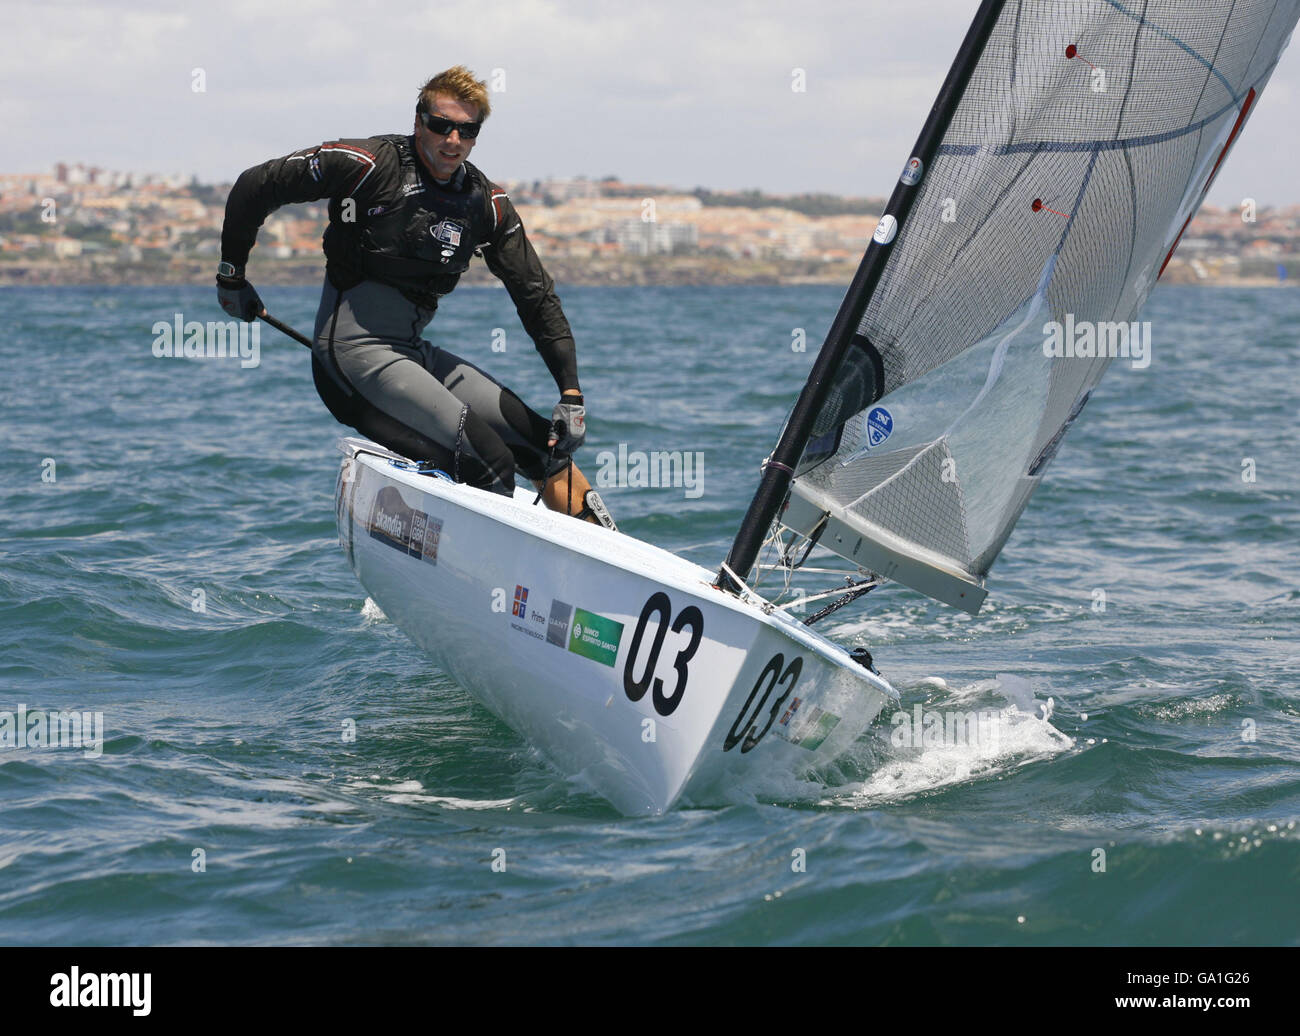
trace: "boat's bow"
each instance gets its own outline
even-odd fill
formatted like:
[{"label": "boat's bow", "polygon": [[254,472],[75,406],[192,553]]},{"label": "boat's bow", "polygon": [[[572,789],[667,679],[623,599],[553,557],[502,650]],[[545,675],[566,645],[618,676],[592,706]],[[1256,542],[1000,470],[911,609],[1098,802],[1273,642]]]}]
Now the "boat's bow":
[{"label": "boat's bow", "polygon": [[719,788],[743,772],[807,770],[848,747],[893,694],[887,683],[850,660],[846,652],[779,612],[774,614],[714,589],[709,571],[640,540],[530,505],[531,493],[505,498],[415,471],[408,462],[362,440],[348,438],[337,490],[340,541],[360,581],[383,611],[461,685],[536,747],[566,775],[577,776],[626,814],[668,810],[688,786],[703,791]]}]

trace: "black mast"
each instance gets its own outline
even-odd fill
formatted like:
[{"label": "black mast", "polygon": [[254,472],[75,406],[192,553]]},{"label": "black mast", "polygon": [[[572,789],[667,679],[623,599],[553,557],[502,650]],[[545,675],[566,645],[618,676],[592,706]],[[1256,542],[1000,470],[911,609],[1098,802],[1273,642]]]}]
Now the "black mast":
[{"label": "black mast", "polygon": [[[883,244],[872,238],[778,443],[763,470],[761,482],[741,524],[724,567],[717,576],[718,587],[734,594],[741,590],[725,569],[728,567],[743,581],[752,569],[768,530],[786,497],[795,467],[807,444],[815,420],[833,387],[834,375],[850,346],[887,262],[896,232]],[[898,182],[881,218],[892,217],[900,229],[915,201],[920,182],[931,163],[1004,6],[1005,0],[983,0],[917,139],[911,155],[921,161],[922,176],[911,183]],[[875,391],[878,399],[883,387],[878,378]]]}]

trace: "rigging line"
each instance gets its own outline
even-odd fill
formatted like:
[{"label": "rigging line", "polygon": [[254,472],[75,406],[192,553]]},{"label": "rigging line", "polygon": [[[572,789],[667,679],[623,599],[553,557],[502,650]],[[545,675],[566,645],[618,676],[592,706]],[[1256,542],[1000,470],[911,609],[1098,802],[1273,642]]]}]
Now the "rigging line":
[{"label": "rigging line", "polygon": [[819,600],[830,597],[835,597],[870,582],[873,587],[880,584],[884,581],[876,578],[854,582],[846,576],[846,585],[838,586],[831,589],[801,597],[786,603],[774,606],[776,611],[784,611]]},{"label": "rigging line", "polygon": [[838,599],[803,621],[805,625],[810,626],[871,591],[880,585],[879,583],[871,582],[865,585],[858,584]]},{"label": "rigging line", "polygon": [[721,564],[721,568],[742,590],[760,602],[763,602],[763,598],[747,585],[724,560]]},{"label": "rigging line", "polygon": [[781,536],[782,527],[778,516],[773,521],[773,535],[780,545],[780,558],[783,576],[783,582],[781,591],[778,598],[790,592],[794,568],[790,558],[789,552],[793,545],[794,539],[793,534],[789,546]]},{"label": "rigging line", "polygon": [[[763,583],[764,573],[780,571],[784,573],[784,588],[775,595],[779,598],[789,586],[790,570],[785,560],[785,546],[781,538],[781,526],[778,519],[774,519],[769,532],[760,545],[755,563],[751,570],[753,583],[753,593]],[[776,561],[769,564],[762,563],[761,558],[774,553]]]},{"label": "rigging line", "polygon": [[808,538],[808,545],[802,557],[798,562],[793,564],[792,568],[801,568],[807,560],[812,551],[815,547],[828,526],[830,513],[826,511]]},{"label": "rigging line", "polygon": [[[867,570],[861,567],[856,567],[852,570],[844,567],[835,568],[805,567],[800,569],[801,574],[826,574],[835,575],[847,579],[852,578],[852,571],[861,574],[870,574]],[[775,566],[767,565],[757,566],[771,571]]]}]

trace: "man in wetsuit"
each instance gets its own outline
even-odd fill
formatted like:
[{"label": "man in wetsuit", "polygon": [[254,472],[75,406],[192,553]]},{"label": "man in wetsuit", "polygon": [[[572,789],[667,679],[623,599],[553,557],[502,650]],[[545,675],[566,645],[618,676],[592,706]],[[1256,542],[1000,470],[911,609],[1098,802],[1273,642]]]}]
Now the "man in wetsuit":
[{"label": "man in wetsuit", "polygon": [[[328,142],[248,169],[237,179],[227,201],[217,282],[219,302],[230,315],[251,321],[264,309],[243,271],[258,230],[269,213],[283,204],[329,199],[329,224],[325,232],[326,278],[316,318],[312,366],[317,391],[335,419],[408,458],[432,463],[471,485],[509,495],[514,491],[516,469],[537,484],[548,507],[613,527],[600,499],[569,457],[585,440],[585,408],[577,374],[575,343],[550,277],[541,264],[506,193],[466,160],[491,109],[486,86],[461,65],[432,77],[420,90],[413,134]],[[561,393],[549,423],[477,366],[420,338],[441,297],[452,290],[476,253],[505,284],[522,321]]]}]

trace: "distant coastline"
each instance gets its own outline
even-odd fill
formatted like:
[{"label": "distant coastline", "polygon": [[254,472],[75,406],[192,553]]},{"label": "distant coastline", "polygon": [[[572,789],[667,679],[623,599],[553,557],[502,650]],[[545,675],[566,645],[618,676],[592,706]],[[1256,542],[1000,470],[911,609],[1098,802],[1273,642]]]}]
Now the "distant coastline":
[{"label": "distant coastline", "polygon": [[[850,281],[884,207],[884,199],[816,194],[772,195],[756,190],[724,192],[625,182],[611,176],[599,180],[583,178],[504,182],[530,238],[559,285],[770,285],[811,283],[845,285]],[[0,174],[0,285],[211,284],[220,255],[220,233],[229,186],[59,163],[51,173]],[[1244,198],[1240,210],[1205,206],[1188,225],[1162,278],[1165,283],[1259,284],[1300,282],[1300,206],[1269,207]],[[266,219],[249,262],[249,279],[264,284],[319,284],[324,266],[319,242],[328,216],[323,202],[281,207]],[[475,261],[461,283],[492,283],[491,273]]]},{"label": "distant coastline", "polygon": [[[762,260],[691,256],[618,256],[581,260],[565,257],[543,259],[559,286],[712,286],[739,285],[775,286],[801,284],[849,285],[857,266],[856,260],[819,263],[802,260]],[[209,262],[182,258],[169,263],[110,261],[102,258],[0,261],[0,287],[39,286],[212,285],[214,273]],[[1300,256],[1283,257],[1290,275],[1281,280],[1268,264],[1242,270],[1240,266],[1205,265],[1199,274],[1188,261],[1174,258],[1160,280],[1164,284],[1295,287],[1300,284]],[[316,259],[264,259],[250,263],[249,276],[257,285],[320,285],[324,270],[324,255]],[[499,285],[483,263],[476,261],[462,278],[460,285]]]},{"label": "distant coastline", "polygon": [[[582,260],[564,257],[543,260],[559,286],[729,285],[848,284],[856,267],[856,262],[815,263],[798,260],[746,260],[693,256],[619,256]],[[33,285],[209,285],[214,281],[210,263],[183,258],[169,263],[143,262],[115,262],[102,259],[44,260],[0,263],[0,286]],[[324,255],[316,259],[266,259],[250,261],[249,278],[259,285],[319,285],[324,274]],[[501,284],[477,259],[459,281],[462,286]]]}]

